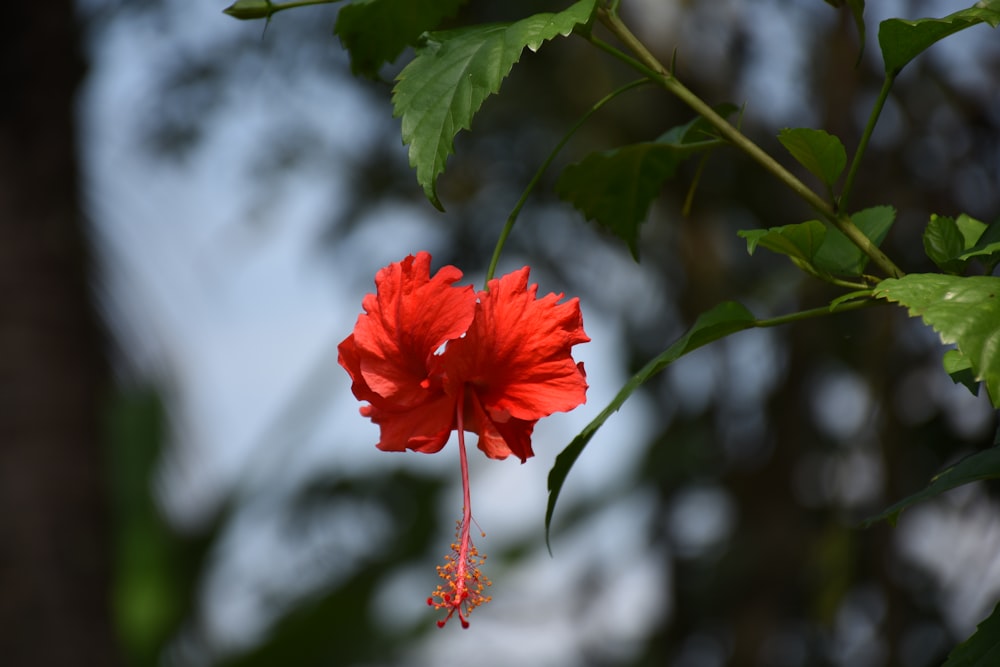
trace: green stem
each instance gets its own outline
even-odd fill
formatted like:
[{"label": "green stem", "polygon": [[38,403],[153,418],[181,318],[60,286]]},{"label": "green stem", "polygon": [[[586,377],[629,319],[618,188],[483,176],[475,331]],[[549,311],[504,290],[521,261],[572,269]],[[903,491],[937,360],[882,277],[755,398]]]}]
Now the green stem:
[{"label": "green stem", "polygon": [[858,310],[882,303],[884,303],[874,299],[866,299],[845,302],[834,306],[826,306],[797,312],[771,318],[755,320],[754,327],[759,328],[773,327],[795,322],[829,315]]},{"label": "green stem", "polygon": [[649,79],[637,79],[611,92],[596,103],[589,109],[571,126],[535,173],[512,210],[507,219],[496,244],[486,275],[484,289],[488,289],[488,284],[494,275],[504,246],[526,201],[549,166],[561,150],[584,123],[597,111],[608,103],[622,94],[637,87],[651,83]]},{"label": "green stem", "polygon": [[846,211],[860,165],[875,127],[886,102],[896,75],[887,74],[858,145],[852,160],[838,204],[838,210],[841,214]]},{"label": "green stem", "polygon": [[709,122],[724,138],[746,154],[774,176],[819,213],[824,219],[842,232],[890,277],[899,277],[905,274],[844,214],[838,214],[827,201],[818,195],[779,163],[677,80],[648,50],[645,46],[614,13],[598,7],[597,16],[601,22],[635,57],[622,53],[592,37],[589,41],[633,67],[638,63],[638,70],[655,81],[677,97]]}]

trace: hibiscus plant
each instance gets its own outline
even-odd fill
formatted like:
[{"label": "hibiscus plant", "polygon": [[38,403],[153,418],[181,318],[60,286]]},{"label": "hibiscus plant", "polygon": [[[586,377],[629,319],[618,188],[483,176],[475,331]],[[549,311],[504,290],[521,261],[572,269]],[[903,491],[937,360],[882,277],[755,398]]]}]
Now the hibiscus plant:
[{"label": "hibiscus plant", "polygon": [[[375,78],[405,54],[410,61],[395,72],[391,101],[417,182],[430,205],[445,211],[437,186],[461,132],[469,128],[486,99],[497,94],[526,49],[535,52],[560,39],[578,39],[638,78],[608,89],[566,132],[529,181],[500,230],[482,290],[461,282],[462,270],[451,265],[432,270],[432,257],[420,248],[386,267],[372,267],[376,292],[365,297],[355,328],[339,346],[340,362],[350,376],[363,414],[380,428],[379,449],[437,453],[456,432],[465,500],[455,545],[439,573],[444,582],[427,601],[446,614],[440,625],[456,614],[464,627],[473,608],[488,600],[482,557],[473,543],[465,432],[478,434],[478,448],[489,458],[532,457],[531,429],[540,418],[584,404],[588,379],[572,348],[587,341],[578,300],[548,293],[539,298],[527,267],[495,278],[498,262],[523,207],[557,157],[600,110],[639,88],[659,88],[687,108],[690,120],[646,140],[588,154],[564,166],[554,185],[560,199],[624,244],[638,263],[644,223],[664,186],[683,165],[697,164],[685,208],[695,201],[706,157],[725,151],[731,160],[748,160],[775,179],[808,212],[799,223],[739,231],[751,256],[761,248],[785,257],[812,279],[827,284],[834,296],[804,309],[761,318],[736,300],[710,304],[684,334],[649,359],[557,457],[548,477],[547,532],[569,473],[593,437],[637,389],[684,355],[739,331],[797,323],[870,308],[903,308],[935,331],[943,347],[943,372],[975,393],[983,389],[994,408],[1000,408],[1000,277],[993,275],[1000,260],[1000,221],[988,224],[963,213],[951,217],[927,212],[922,238],[926,258],[891,257],[882,248],[898,216],[892,200],[858,209],[854,202],[872,136],[897,80],[915,58],[943,39],[977,25],[1000,26],[1000,0],[984,0],[939,18],[887,19],[878,24],[877,42],[884,68],[883,84],[870,105],[864,129],[849,151],[840,138],[822,128],[784,128],[776,139],[783,150],[766,150],[740,129],[746,109],[704,98],[684,85],[674,63],[659,59],[629,24],[628,0],[581,0],[503,23],[463,24],[463,0],[362,0],[341,7],[335,29],[357,75]],[[919,493],[902,499],[867,521],[894,521],[907,506],[969,482],[1000,477],[1000,456],[996,448],[979,451],[942,471]],[[949,666],[1000,664],[1000,605],[973,636],[950,653]],[[279,11],[336,0],[239,0],[225,11],[235,18],[269,20]],[[865,0],[826,0],[848,16],[862,46],[866,37]],[[914,264],[936,271],[906,272]]]}]

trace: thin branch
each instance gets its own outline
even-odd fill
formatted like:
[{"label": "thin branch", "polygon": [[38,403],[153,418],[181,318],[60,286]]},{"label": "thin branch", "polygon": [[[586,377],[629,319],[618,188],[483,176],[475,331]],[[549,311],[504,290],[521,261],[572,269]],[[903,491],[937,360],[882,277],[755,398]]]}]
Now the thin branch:
[{"label": "thin branch", "polygon": [[591,42],[631,66],[639,65],[636,69],[653,79],[707,120],[723,137],[758,163],[813,208],[827,221],[843,233],[889,276],[900,277],[905,273],[861,231],[846,214],[838,214],[827,201],[818,195],[702,100],[688,89],[651,54],[645,46],[614,13],[600,7],[596,10],[598,19],[635,57],[622,53],[592,37]]}]

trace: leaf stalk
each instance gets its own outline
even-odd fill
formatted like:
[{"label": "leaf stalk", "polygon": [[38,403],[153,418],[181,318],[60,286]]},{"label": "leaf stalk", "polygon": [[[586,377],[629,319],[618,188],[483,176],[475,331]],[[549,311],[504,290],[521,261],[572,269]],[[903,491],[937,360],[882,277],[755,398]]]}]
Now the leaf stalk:
[{"label": "leaf stalk", "polygon": [[621,20],[617,13],[598,6],[597,19],[633,54],[634,58],[592,38],[591,42],[651,78],[707,120],[722,136],[773,175],[816,211],[827,221],[843,233],[889,276],[900,277],[905,273],[853,223],[848,215],[835,211],[830,204],[801,181],[686,87],[655,57]]},{"label": "leaf stalk", "polygon": [[838,211],[842,214],[846,211],[860,165],[867,148],[875,127],[887,100],[895,79],[894,75],[887,74],[866,125],[852,160],[838,203]]}]

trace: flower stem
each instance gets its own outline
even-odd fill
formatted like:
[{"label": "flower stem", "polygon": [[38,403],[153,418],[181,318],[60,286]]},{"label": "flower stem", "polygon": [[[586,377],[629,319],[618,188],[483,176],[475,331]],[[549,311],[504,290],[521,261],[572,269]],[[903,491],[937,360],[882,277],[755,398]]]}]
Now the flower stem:
[{"label": "flower stem", "polygon": [[465,442],[463,417],[464,407],[464,401],[457,401],[457,421],[458,443],[463,493],[463,515],[460,530],[460,536],[455,579],[457,586],[454,592],[454,608],[457,612],[462,627],[467,628],[469,624],[462,611],[462,605],[469,596],[468,582],[469,576],[468,572],[471,541],[471,528],[472,520],[470,487],[468,467],[468,460]]},{"label": "flower stem", "polygon": [[459,580],[464,581],[464,571],[467,563],[470,539],[470,533],[472,520],[470,487],[468,467],[468,460],[465,442],[463,416],[463,406],[460,400],[457,409],[457,426],[463,497],[463,514],[460,541]]},{"label": "flower stem", "polygon": [[634,88],[653,82],[647,78],[633,81],[620,87],[599,100],[589,109],[571,126],[532,177],[507,219],[496,244],[486,276],[484,289],[488,289],[488,283],[493,277],[504,246],[525,203],[545,172],[562,149],[585,122],[597,111],[608,103],[622,94]]}]

